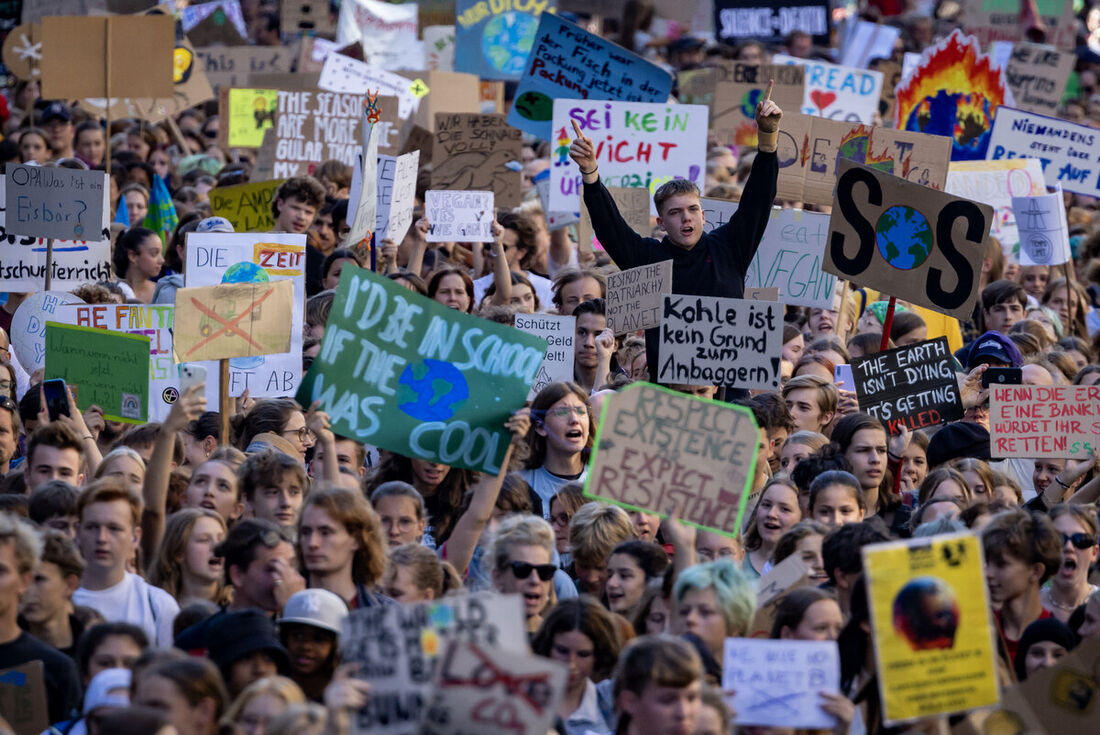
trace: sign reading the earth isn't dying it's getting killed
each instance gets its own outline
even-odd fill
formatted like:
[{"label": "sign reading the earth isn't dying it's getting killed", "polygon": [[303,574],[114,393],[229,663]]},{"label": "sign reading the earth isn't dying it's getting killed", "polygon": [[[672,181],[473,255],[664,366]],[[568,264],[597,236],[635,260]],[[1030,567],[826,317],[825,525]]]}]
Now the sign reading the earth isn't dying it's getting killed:
[{"label": "sign reading the earth isn't dying it's getting killed", "polygon": [[415,458],[493,474],[498,472],[511,437],[503,425],[513,412],[523,407],[547,348],[547,342],[524,332],[451,309],[366,270],[346,265],[341,276],[321,347],[296,397],[306,407],[318,399],[330,418],[335,434]]}]

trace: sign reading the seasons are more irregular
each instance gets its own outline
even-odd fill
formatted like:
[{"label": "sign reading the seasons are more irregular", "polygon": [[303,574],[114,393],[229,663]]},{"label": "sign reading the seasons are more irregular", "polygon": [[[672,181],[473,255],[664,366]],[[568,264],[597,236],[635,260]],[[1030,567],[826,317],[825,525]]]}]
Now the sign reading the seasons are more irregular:
[{"label": "sign reading the seasons are more irregular", "polygon": [[509,327],[462,313],[412,292],[391,280],[352,266],[344,266],[321,348],[302,384],[297,400],[310,406],[316,399],[330,416],[334,433],[408,456],[482,472],[497,473],[511,438],[504,425],[513,412],[522,407],[547,349],[546,341]]},{"label": "sign reading the seasons are more irregular", "polygon": [[349,166],[354,165],[362,144],[360,129],[363,114],[365,95],[306,91],[281,91],[277,91],[274,178],[285,178],[309,174],[324,161],[335,159]]},{"label": "sign reading the seasons are more irregular", "polygon": [[839,175],[833,204],[824,270],[852,282],[961,319],[969,319],[976,301],[981,263],[993,213],[992,207],[938,192],[845,160],[838,165]]},{"label": "sign reading the seasons are more irregular", "polygon": [[666,515],[678,506],[683,522],[728,536],[738,536],[756,465],[759,430],[748,408],[690,396],[647,383],[636,383],[607,398],[599,425],[585,488],[585,495],[636,510]]},{"label": "sign reading the seasons are more irregular", "polygon": [[539,24],[539,17],[543,12],[554,13],[556,9],[550,0],[531,0],[524,2],[501,2],[497,0],[457,0],[455,11],[454,71],[471,73],[483,79],[518,80],[526,64]]}]

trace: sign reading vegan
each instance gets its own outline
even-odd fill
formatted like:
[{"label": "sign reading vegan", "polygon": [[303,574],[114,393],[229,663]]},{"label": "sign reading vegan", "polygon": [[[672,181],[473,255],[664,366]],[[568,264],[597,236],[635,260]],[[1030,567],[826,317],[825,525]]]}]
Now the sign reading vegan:
[{"label": "sign reading vegan", "polygon": [[833,204],[824,269],[859,286],[864,286],[961,319],[969,319],[976,301],[980,269],[993,212],[990,206],[944,194],[845,160],[839,163],[839,172]]},{"label": "sign reading vegan", "polygon": [[284,179],[224,187],[216,187],[209,192],[212,215],[224,217],[231,222],[236,232],[269,232],[274,226],[271,203],[278,188],[284,181]]},{"label": "sign reading vegan", "polygon": [[661,314],[658,382],[665,384],[712,385],[751,389],[775,390],[780,388],[780,355],[782,346],[783,308],[780,303],[716,297],[665,295]]},{"label": "sign reading vegan", "polygon": [[863,567],[868,586],[873,637],[881,699],[886,725],[995,705],[999,700],[988,592],[984,576],[981,541],[976,535],[962,533],[870,545],[862,548]]},{"label": "sign reading vegan", "polygon": [[664,295],[672,292],[672,260],[667,260],[609,274],[607,279],[606,326],[618,335],[659,326]]},{"label": "sign reading vegan", "polygon": [[747,6],[740,0],[714,0],[714,25],[718,40],[733,43],[751,40],[780,44],[793,32],[802,31],[814,37],[814,44],[827,46],[829,42],[829,3],[818,0],[758,0]]},{"label": "sign reading vegan", "polygon": [[483,79],[518,80],[522,74],[539,26],[539,15],[544,12],[555,13],[556,9],[550,0],[536,0],[529,2],[491,2],[487,0],[457,0],[454,21],[454,71],[471,73]]},{"label": "sign reading vegan", "polygon": [[102,407],[105,420],[132,423],[148,422],[150,340],[148,336],[47,322],[45,328],[45,379],[63,378],[72,389],[78,406],[82,412],[92,405]]},{"label": "sign reading vegan", "polygon": [[503,425],[513,412],[523,406],[547,347],[546,341],[508,327],[453,310],[366,270],[345,265],[319,355],[315,359],[298,392],[298,401],[307,406],[318,400],[331,419],[334,433],[408,456],[493,474],[497,473],[511,437]]},{"label": "sign reading vegan", "polygon": [[1100,435],[1100,386],[1066,385],[1062,386],[992,385],[990,389],[990,455],[996,458],[1020,457],[1025,458],[1043,457],[1085,459],[1091,457]]},{"label": "sign reading vegan", "polygon": [[1096,128],[1017,109],[1000,106],[994,121],[986,158],[994,160],[1021,158],[1037,158],[1041,161],[1047,185],[1053,187],[1060,183],[1065,190],[1095,197],[1100,195],[1100,135]]},{"label": "sign reading vegan", "polygon": [[70,240],[78,240],[97,236],[103,228],[104,192],[107,176],[105,172],[10,164],[6,168],[5,182],[6,228],[11,234],[24,236]]},{"label": "sign reading vegan", "polygon": [[754,640],[746,638],[726,638],[724,650],[722,688],[735,693],[730,703],[736,713],[736,724],[743,726],[766,726],[807,729],[833,729],[837,720],[821,708],[819,692],[840,692],[840,669],[839,650],[835,641],[777,640]]},{"label": "sign reading vegan", "polygon": [[664,515],[677,506],[684,522],[731,537],[739,535],[743,513],[755,471],[759,432],[751,412],[747,408],[689,396],[647,383],[636,383],[606,399],[594,446],[584,494],[632,509]]},{"label": "sign reading vegan", "polygon": [[425,216],[429,223],[429,230],[426,238],[426,242],[460,242],[483,243],[493,241],[492,224],[494,217],[494,194],[490,191],[438,191],[430,190],[425,193]]},{"label": "sign reading vegan", "polygon": [[475,190],[493,191],[500,208],[518,207],[521,197],[521,172],[509,168],[510,163],[520,160],[522,149],[522,132],[506,123],[504,115],[482,114],[438,113],[435,117],[435,136],[432,147],[431,189],[456,191]]},{"label": "sign reading vegan", "polygon": [[611,100],[665,103],[671,91],[672,79],[668,72],[615,44],[583,30],[577,26],[550,13],[542,13],[526,67],[515,94],[515,101],[508,117],[509,124],[544,140],[553,140],[552,120],[555,99]]},{"label": "sign reading vegan", "polygon": [[883,421],[891,435],[897,435],[901,427],[914,430],[961,419],[963,411],[954,369],[953,357],[945,336],[931,340],[878,353],[862,358],[853,358],[851,364],[860,410]]}]

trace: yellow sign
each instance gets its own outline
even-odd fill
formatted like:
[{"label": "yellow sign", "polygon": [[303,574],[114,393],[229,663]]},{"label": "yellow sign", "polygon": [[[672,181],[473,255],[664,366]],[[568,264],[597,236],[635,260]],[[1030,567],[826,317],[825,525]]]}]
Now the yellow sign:
[{"label": "yellow sign", "polygon": [[228,146],[235,147],[258,148],[262,146],[265,130],[273,126],[278,102],[278,90],[240,89],[229,89],[228,94]]},{"label": "yellow sign", "polygon": [[415,96],[419,98],[428,94],[430,90],[426,84],[421,79],[417,78],[409,87],[409,91]]},{"label": "yellow sign", "polygon": [[999,700],[988,595],[984,577],[981,542],[975,535],[966,533],[872,545],[863,549],[863,562],[869,590],[879,686],[887,725],[995,705]]}]

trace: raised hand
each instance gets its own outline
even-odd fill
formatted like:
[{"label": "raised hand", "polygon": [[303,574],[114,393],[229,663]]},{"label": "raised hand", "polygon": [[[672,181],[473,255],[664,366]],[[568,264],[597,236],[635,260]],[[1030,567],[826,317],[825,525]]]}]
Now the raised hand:
[{"label": "raised hand", "polygon": [[763,99],[756,106],[755,118],[759,132],[774,133],[779,130],[779,123],[782,116],[782,111],[774,101],[770,100],[774,85],[774,80],[770,80]]},{"label": "raised hand", "polygon": [[575,119],[572,123],[576,136],[570,147],[569,155],[577,164],[582,174],[586,176],[595,173],[598,167],[596,158],[595,147],[591,139],[582,132]]}]

